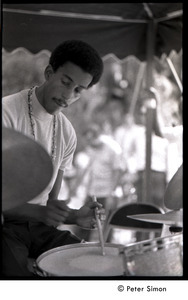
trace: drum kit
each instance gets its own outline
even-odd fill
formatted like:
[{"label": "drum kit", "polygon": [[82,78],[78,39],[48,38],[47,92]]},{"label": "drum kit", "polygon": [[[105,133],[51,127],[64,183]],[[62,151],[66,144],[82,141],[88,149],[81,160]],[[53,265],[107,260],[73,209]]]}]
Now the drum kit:
[{"label": "drum kit", "polygon": [[97,243],[88,242],[77,245],[69,245],[55,248],[48,251],[39,256],[36,262],[37,274],[43,277],[110,277],[139,276],[143,277],[154,276],[183,276],[182,245],[182,234],[179,233],[172,236],[147,240],[126,246],[122,245],[107,243],[105,245],[105,255],[101,255],[101,246]]},{"label": "drum kit", "polygon": [[[125,246],[116,244],[106,243],[102,245],[100,238],[100,243],[86,242],[81,243],[78,245],[69,245],[55,248],[48,251],[39,256],[36,262],[36,268],[39,275],[45,277],[110,277],[135,276],[146,277],[155,276],[159,277],[168,276],[183,276],[183,236],[181,232],[162,237],[154,238],[156,239],[146,240]],[[172,212],[163,215],[159,217],[158,214],[152,214],[153,222],[171,225],[178,224],[178,226],[182,225],[180,218],[181,213]],[[149,220],[151,223],[151,214],[148,220],[146,215],[136,216],[129,216],[134,218],[145,221]]]},{"label": "drum kit", "polygon": [[[183,276],[183,234],[180,232],[163,237],[159,237],[151,240],[146,240],[125,246],[117,244],[104,243],[100,222],[97,218],[97,227],[99,235],[99,242],[82,242],[79,244],[67,245],[49,250],[39,256],[35,262],[35,272],[42,277],[110,277],[139,276],[143,277],[154,276]],[[21,134],[10,129],[3,128],[3,204],[2,202],[3,211],[16,207],[30,200],[41,192],[49,182],[51,178],[53,169],[50,158],[43,148],[29,138]],[[146,222],[160,223],[175,227],[183,228],[182,215],[182,204],[179,203],[178,208],[164,214],[157,214],[133,215],[128,217]]]}]

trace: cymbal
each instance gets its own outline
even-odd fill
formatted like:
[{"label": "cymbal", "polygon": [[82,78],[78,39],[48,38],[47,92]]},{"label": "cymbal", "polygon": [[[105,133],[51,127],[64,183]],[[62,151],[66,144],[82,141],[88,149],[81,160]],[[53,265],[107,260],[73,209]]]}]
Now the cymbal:
[{"label": "cymbal", "polygon": [[41,193],[46,187],[50,181],[52,176],[53,170],[53,166],[50,157],[44,148],[32,139],[12,129],[4,128],[2,130],[2,210],[5,211],[25,203],[30,200],[31,200]]},{"label": "cymbal", "polygon": [[164,203],[166,207],[172,210],[177,210],[182,208],[183,206],[183,179],[182,181],[183,173],[183,166],[182,164],[169,182],[166,189],[164,197]]},{"label": "cymbal", "polygon": [[127,217],[138,220],[143,221],[155,223],[157,223],[169,225],[173,225],[178,227],[182,227],[183,225],[183,215],[182,208],[181,210],[173,211],[168,212],[164,214],[159,213],[153,214],[155,213],[145,214],[131,215],[127,216]]}]

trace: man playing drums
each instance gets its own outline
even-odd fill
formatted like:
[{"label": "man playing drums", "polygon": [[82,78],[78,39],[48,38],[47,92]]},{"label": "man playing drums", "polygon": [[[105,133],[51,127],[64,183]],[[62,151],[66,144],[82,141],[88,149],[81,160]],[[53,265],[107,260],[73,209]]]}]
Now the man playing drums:
[{"label": "man playing drums", "polygon": [[[4,212],[3,237],[3,276],[36,276],[27,268],[28,257],[36,258],[42,253],[52,248],[69,244],[79,243],[80,239],[72,234],[68,231],[62,231],[55,229],[59,224],[66,223],[76,224],[84,227],[91,228],[95,225],[94,210],[96,207],[101,208],[101,204],[92,202],[85,205],[78,210],[74,210],[69,208],[64,201],[60,201],[58,198],[64,171],[71,166],[72,161],[77,142],[75,131],[72,125],[63,113],[63,110],[79,99],[82,91],[86,90],[98,82],[102,74],[103,68],[103,63],[98,53],[89,45],[81,41],[72,40],[63,42],[52,52],[49,63],[44,72],[45,80],[43,84],[17,93],[3,98],[3,126],[14,129],[32,138],[44,147],[51,157],[53,164],[53,175],[51,181],[42,193],[27,203]],[[101,209],[101,217],[104,213]]]}]

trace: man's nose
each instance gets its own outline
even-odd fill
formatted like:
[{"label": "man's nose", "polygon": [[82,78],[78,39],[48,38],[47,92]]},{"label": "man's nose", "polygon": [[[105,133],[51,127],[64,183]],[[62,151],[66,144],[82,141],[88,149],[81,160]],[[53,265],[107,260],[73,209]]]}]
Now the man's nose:
[{"label": "man's nose", "polygon": [[65,100],[68,101],[68,100],[73,98],[74,96],[74,94],[73,89],[67,89],[63,91],[62,95]]}]

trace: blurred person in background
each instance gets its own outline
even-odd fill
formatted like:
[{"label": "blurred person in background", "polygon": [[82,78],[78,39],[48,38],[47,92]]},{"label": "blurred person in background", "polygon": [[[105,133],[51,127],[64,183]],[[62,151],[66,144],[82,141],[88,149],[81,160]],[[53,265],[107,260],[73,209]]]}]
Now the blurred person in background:
[{"label": "blurred person in background", "polygon": [[[122,163],[121,148],[111,135],[101,132],[101,127],[96,124],[91,124],[86,130],[84,134],[86,141],[87,146],[86,146],[84,151],[77,153],[74,162],[77,170],[78,170],[75,182],[73,185],[73,192],[76,192],[77,188],[82,185],[84,188],[85,199],[85,203],[89,203],[92,199],[93,196],[96,196],[98,202],[102,204],[105,210],[106,217],[107,219],[109,215],[117,206],[116,191],[118,187],[121,189],[121,178],[124,171],[124,163]],[[91,240],[95,239],[95,234],[91,230],[84,239]]]},{"label": "blurred person in background", "polygon": [[[174,110],[175,110],[173,115],[174,119],[174,121],[171,125],[165,126],[165,124],[160,111],[159,104],[157,107],[158,112],[157,114],[157,118],[158,126],[159,126],[162,137],[163,137],[168,140],[169,145],[168,146],[168,162],[167,179],[168,183],[171,179],[183,162],[183,104],[182,95],[177,101],[177,107],[174,102]],[[158,94],[156,98],[159,103]]]},{"label": "blurred person in background", "polygon": [[84,133],[87,145],[85,148],[85,150],[77,154],[75,158],[75,165],[79,171],[77,175],[81,180],[85,187],[86,203],[93,197],[91,196],[96,196],[99,203],[101,203],[105,209],[106,216],[116,207],[116,203],[114,201],[115,192],[117,187],[121,185],[121,177],[126,167],[122,163],[122,159],[121,155],[122,151],[120,146],[113,138],[111,135],[101,132],[101,127],[96,124],[91,124]]},{"label": "blurred person in background", "polygon": [[[146,150],[146,119],[147,107],[151,100],[153,99],[155,106],[156,104],[155,94],[151,91],[144,91],[142,98],[139,99],[136,106],[134,117],[128,113],[125,115],[125,119],[124,124],[117,128],[114,135],[116,140],[121,145],[123,152],[125,162],[126,161],[128,172],[133,175],[133,179],[137,192],[138,202],[145,202],[145,199],[142,199],[142,195],[144,175],[145,168]],[[168,142],[162,135],[160,131],[159,127],[157,123],[156,114],[154,114],[153,126],[152,131],[152,147],[151,154],[152,156],[151,161],[152,179],[151,177],[152,187],[152,196],[151,203],[152,203],[160,207],[164,207],[163,201],[163,197],[166,186],[167,159],[168,151]]]},{"label": "blurred person in background", "polygon": [[136,151],[136,143],[135,139],[137,127],[134,122],[134,119],[132,115],[126,112],[124,116],[124,119],[121,125],[117,127],[115,131],[114,132],[114,138],[120,146],[122,150],[122,162],[126,167],[126,169],[122,177],[122,188],[124,199],[125,197],[124,201],[128,202],[137,201],[137,197],[135,187],[135,182],[137,179],[137,168],[135,155]]},{"label": "blurred person in background", "polygon": [[91,202],[86,204],[78,210],[69,208],[66,204],[66,201],[60,201],[59,197],[59,193],[63,177],[64,171],[71,166],[77,143],[76,133],[72,125],[63,112],[67,107],[79,99],[83,90],[86,90],[98,82],[101,76],[103,69],[103,62],[96,50],[89,45],[81,41],[75,40],[66,41],[56,47],[52,53],[44,73],[45,80],[43,84],[19,92],[13,95],[4,97],[2,106],[3,110],[3,126],[16,130],[30,137],[32,137],[44,147],[51,157],[53,163],[54,171],[51,181],[44,191],[34,199],[23,205],[8,211],[4,214],[3,235],[3,276],[36,276],[27,267],[28,257],[36,258],[42,253],[52,248],[74,243],[79,243],[80,239],[72,234],[68,231],[61,231],[56,228],[59,224],[67,223],[71,223],[90,228],[95,226],[94,210],[96,207],[101,208],[101,204]]}]

